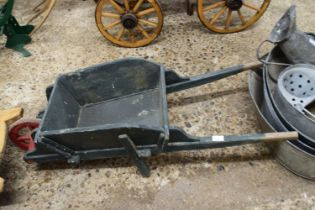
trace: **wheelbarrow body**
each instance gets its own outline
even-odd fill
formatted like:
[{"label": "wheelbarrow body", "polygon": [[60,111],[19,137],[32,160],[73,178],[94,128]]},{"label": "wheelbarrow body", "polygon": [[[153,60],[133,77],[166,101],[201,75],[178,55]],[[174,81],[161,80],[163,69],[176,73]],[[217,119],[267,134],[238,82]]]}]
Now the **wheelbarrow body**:
[{"label": "wheelbarrow body", "polygon": [[[29,161],[46,162],[57,160],[65,160],[71,163],[78,163],[82,160],[87,160],[121,156],[131,156],[144,176],[149,176],[149,169],[141,158],[164,152],[170,152],[183,150],[213,148],[260,142],[264,140],[284,139],[278,134],[260,134],[240,136],[226,136],[192,137],[179,128],[168,125],[167,93],[178,91],[208,83],[239,72],[254,66],[255,65],[241,65],[216,72],[212,72],[189,78],[179,77],[175,72],[167,70],[160,64],[140,59],[128,58],[87,68],[70,74],[61,75],[48,93],[48,106],[43,116],[40,127],[35,136],[35,150],[26,153],[25,160]],[[292,132],[288,138],[295,139],[297,135]]]},{"label": "wheelbarrow body", "polygon": [[168,129],[166,91],[164,79],[164,69],[157,64],[140,60],[124,60],[104,65],[96,66],[71,74],[62,76],[57,80],[50,98],[48,108],[42,121],[39,133],[43,137],[56,140],[57,143],[63,144],[76,150],[89,150],[107,148],[116,148],[122,146],[117,138],[121,134],[126,134],[131,137],[136,145],[151,145],[156,144],[160,134],[168,135]]}]

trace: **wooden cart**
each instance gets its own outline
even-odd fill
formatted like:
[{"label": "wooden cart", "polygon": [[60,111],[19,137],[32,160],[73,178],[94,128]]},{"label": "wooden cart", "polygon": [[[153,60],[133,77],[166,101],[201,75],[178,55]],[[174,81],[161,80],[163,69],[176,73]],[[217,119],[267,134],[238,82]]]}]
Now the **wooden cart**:
[{"label": "wooden cart", "polygon": [[[96,8],[95,17],[96,23],[99,30],[106,39],[115,44],[124,47],[128,47],[132,48],[145,46],[149,44],[158,37],[162,29],[164,16],[158,0],[94,0],[97,4]],[[271,0],[197,0],[193,3],[188,0],[186,0],[187,6],[187,14],[192,15],[196,6],[199,19],[206,28],[217,33],[232,33],[242,31],[256,23],[265,12],[269,5]],[[27,24],[35,25],[34,32],[42,25],[48,17],[55,4],[56,0],[44,0],[33,9],[34,14],[30,16]]]},{"label": "wooden cart", "polygon": [[[97,26],[104,37],[113,43],[123,47],[141,47],[150,44],[160,34],[163,24],[163,19],[164,17],[158,0],[99,0],[96,9],[95,17]],[[196,7],[199,19],[206,28],[214,32],[221,33],[230,33],[242,31],[255,23],[264,13],[268,7],[271,0],[196,0]],[[195,5],[188,0],[186,0],[187,4],[187,13],[192,16]]]}]

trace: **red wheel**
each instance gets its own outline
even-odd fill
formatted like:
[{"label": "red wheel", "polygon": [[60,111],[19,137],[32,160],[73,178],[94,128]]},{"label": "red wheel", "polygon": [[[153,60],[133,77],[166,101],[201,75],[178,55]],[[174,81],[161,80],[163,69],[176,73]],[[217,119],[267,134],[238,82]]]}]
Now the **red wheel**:
[{"label": "red wheel", "polygon": [[9,135],[9,137],[14,144],[21,149],[25,151],[30,151],[34,149],[35,149],[35,144],[33,139],[31,135],[33,130],[39,127],[40,121],[38,120],[30,119],[32,120],[27,119],[23,119],[16,122],[10,126]]}]

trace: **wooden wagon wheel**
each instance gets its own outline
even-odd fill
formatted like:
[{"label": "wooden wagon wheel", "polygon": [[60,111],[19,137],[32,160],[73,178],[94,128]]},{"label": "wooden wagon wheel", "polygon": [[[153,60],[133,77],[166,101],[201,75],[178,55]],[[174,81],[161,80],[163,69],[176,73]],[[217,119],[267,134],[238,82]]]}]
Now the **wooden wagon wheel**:
[{"label": "wooden wagon wheel", "polygon": [[47,19],[55,5],[56,1],[57,0],[43,0],[41,3],[36,6],[33,10],[35,13],[27,22],[27,24],[31,24],[35,26],[34,30],[32,31],[31,35],[37,31],[43,24]]},{"label": "wooden wagon wheel", "polygon": [[212,31],[219,33],[229,33],[238,32],[243,30],[254,24],[264,13],[268,7],[271,0],[197,0],[197,10],[199,18],[206,28]]},{"label": "wooden wagon wheel", "polygon": [[26,24],[30,24],[34,26],[34,28],[32,32],[31,31],[31,35],[35,33],[44,23],[47,19],[55,5],[56,1],[57,0],[35,0],[29,1],[21,0],[15,2],[15,14],[17,18],[22,25]]},{"label": "wooden wagon wheel", "polygon": [[98,28],[105,38],[113,43],[123,47],[129,47],[131,48],[144,46],[150,44],[160,34],[163,24],[163,15],[160,6],[156,0],[99,0],[96,9],[95,17]]}]

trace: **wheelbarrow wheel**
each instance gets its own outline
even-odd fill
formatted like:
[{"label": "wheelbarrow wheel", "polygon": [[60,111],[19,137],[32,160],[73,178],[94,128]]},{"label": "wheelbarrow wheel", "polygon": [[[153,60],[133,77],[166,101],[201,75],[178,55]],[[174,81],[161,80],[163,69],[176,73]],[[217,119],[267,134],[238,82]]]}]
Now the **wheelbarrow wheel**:
[{"label": "wheelbarrow wheel", "polygon": [[17,121],[10,126],[9,133],[9,137],[10,139],[16,146],[25,151],[30,151],[34,149],[35,148],[35,144],[33,138],[32,133],[35,129],[39,127],[40,123],[40,120],[28,119],[22,119]]},{"label": "wheelbarrow wheel", "polygon": [[231,33],[238,32],[244,30],[252,25],[257,22],[260,18],[265,12],[269,5],[271,0],[197,0],[197,12],[200,20],[205,27],[214,32],[221,33]]},{"label": "wheelbarrow wheel", "polygon": [[163,15],[159,3],[155,0],[99,0],[96,9],[95,15],[97,27],[104,37],[114,44],[124,47],[132,48],[144,46],[150,44],[154,40],[155,40],[160,33],[163,25]]}]

